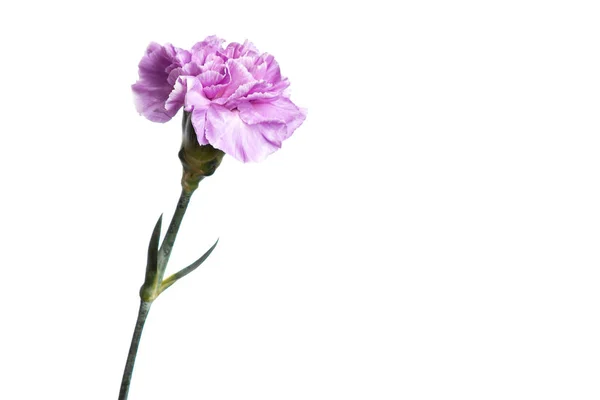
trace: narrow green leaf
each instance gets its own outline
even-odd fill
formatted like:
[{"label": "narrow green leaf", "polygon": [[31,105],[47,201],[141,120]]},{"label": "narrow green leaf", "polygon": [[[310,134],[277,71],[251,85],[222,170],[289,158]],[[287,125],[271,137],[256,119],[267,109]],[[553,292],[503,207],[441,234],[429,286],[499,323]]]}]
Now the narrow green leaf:
[{"label": "narrow green leaf", "polygon": [[218,243],[219,239],[200,257],[200,258],[190,265],[165,279],[162,281],[159,293],[160,294],[178,280],[195,270],[198,267],[206,260],[215,248]]},{"label": "narrow green leaf", "polygon": [[157,261],[158,257],[158,247],[162,222],[162,214],[161,214],[155,226],[149,243],[148,252],[148,257],[146,270],[145,281],[141,289],[140,294],[143,300],[152,301],[154,296],[151,295],[155,292],[158,285],[156,281],[158,272],[158,265]]}]

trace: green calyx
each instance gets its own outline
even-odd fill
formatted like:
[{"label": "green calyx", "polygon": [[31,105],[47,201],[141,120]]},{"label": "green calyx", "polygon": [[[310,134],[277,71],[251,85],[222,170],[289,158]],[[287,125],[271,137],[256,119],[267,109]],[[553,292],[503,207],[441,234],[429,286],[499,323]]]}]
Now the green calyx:
[{"label": "green calyx", "polygon": [[196,133],[191,121],[191,113],[184,111],[182,127],[182,144],[179,155],[183,168],[182,185],[184,192],[191,193],[197,189],[199,183],[204,177],[211,176],[216,170],[221,163],[225,153],[209,144],[207,145],[199,145]]}]

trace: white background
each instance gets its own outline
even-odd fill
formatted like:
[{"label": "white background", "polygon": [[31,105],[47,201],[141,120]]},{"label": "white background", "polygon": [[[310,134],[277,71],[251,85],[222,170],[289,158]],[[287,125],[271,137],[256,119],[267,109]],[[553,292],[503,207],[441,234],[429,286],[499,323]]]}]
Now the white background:
[{"label": "white background", "polygon": [[600,156],[600,15],[594,1],[429,1],[393,2],[255,1],[86,2],[46,1],[5,2],[0,6],[1,62],[0,134],[2,288],[0,292],[0,399],[116,399],[138,305],[137,291],[143,279],[147,242],[158,215],[170,218],[179,194],[180,115],[167,124],[152,124],[134,111],[130,86],[137,78],[137,64],[150,40],[187,47],[213,33],[231,41],[252,40],[259,49],[274,54],[292,83],[292,100],[309,110],[305,124],[266,162],[248,166],[227,157],[215,175],[200,184],[182,226],[169,271],[186,266],[221,237],[216,251],[202,267],[175,285],[155,302],[144,332],[129,399],[326,399],[599,399],[600,364]]}]

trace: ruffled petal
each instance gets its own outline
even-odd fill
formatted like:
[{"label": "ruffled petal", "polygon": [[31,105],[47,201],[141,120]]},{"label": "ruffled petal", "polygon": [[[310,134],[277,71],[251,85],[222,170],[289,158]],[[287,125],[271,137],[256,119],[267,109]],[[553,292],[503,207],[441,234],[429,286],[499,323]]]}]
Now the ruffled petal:
[{"label": "ruffled petal", "polygon": [[280,148],[282,138],[286,136],[286,126],[284,122],[270,121],[251,125],[244,122],[240,117],[238,110],[230,110],[225,107],[212,103],[207,112],[205,129],[206,138],[210,144],[242,162],[256,162],[261,161],[268,155]]},{"label": "ruffled petal", "polygon": [[206,126],[206,121],[207,109],[201,108],[195,108],[192,112],[191,119],[192,124],[196,133],[197,138],[199,145],[204,145],[209,144],[208,139],[207,141],[205,132]]},{"label": "ruffled petal", "polygon": [[229,58],[238,58],[249,55],[252,56],[259,56],[259,51],[253,44],[246,39],[243,44],[233,42],[228,45],[223,53]]},{"label": "ruffled petal", "polygon": [[172,105],[179,108],[183,105],[185,110],[191,113],[191,121],[197,136],[198,143],[203,145],[208,143],[205,137],[205,125],[206,111],[211,102],[204,95],[202,85],[197,77],[182,76],[178,80],[172,93],[167,103],[168,107]]},{"label": "ruffled petal", "polygon": [[167,99],[171,89],[171,86],[153,87],[139,83],[137,83],[131,86],[134,94],[134,102],[137,112],[151,121],[164,123],[170,120],[175,114],[168,112],[165,108],[165,100]]},{"label": "ruffled petal", "polygon": [[165,107],[166,111],[175,115],[178,110],[184,105],[185,96],[187,92],[187,82],[185,77],[179,77],[176,81],[174,87],[165,103]]},{"label": "ruffled petal", "polygon": [[278,122],[286,125],[286,130],[284,135],[280,137],[281,142],[286,139],[302,124],[306,117],[306,110],[301,109],[287,98],[280,97],[268,102],[246,102],[238,104],[239,114],[242,121],[250,125],[259,124],[267,122]]},{"label": "ruffled petal", "polygon": [[222,82],[225,77],[224,74],[220,73],[217,71],[212,70],[208,70],[198,75],[198,78],[204,87],[212,86]]},{"label": "ruffled petal", "polygon": [[275,98],[284,96],[285,89],[289,86],[289,81],[286,79],[273,84],[262,80],[248,83],[239,87],[235,92],[224,101],[220,100],[220,103],[230,108],[235,108],[240,104],[245,102],[259,100],[264,101],[268,101]]},{"label": "ruffled petal", "polygon": [[205,95],[203,89],[203,85],[197,77],[185,77],[187,89],[185,97],[185,110],[190,111],[193,109],[200,108],[205,109],[209,107],[210,101]]},{"label": "ruffled petal", "polygon": [[165,108],[165,104],[174,86],[169,82],[169,75],[172,70],[177,67],[175,58],[176,54],[175,48],[170,45],[162,46],[156,43],[151,43],[147,49],[139,64],[139,80],[132,87],[136,109],[142,115],[154,122],[165,122],[171,119],[177,113]]},{"label": "ruffled petal", "polygon": [[225,65],[226,60],[220,55],[215,53],[210,53],[206,58],[202,66],[202,71],[213,70],[224,73]]},{"label": "ruffled petal", "polygon": [[191,60],[191,53],[187,50],[174,47],[175,53],[174,57],[177,62],[180,66],[182,66],[190,62]]},{"label": "ruffled petal", "polygon": [[264,80],[272,83],[276,83],[282,80],[279,66],[272,55],[264,53],[256,60],[256,64],[250,71],[255,78]]},{"label": "ruffled petal", "polygon": [[225,41],[224,39],[220,38],[215,35],[212,35],[207,37],[202,41],[195,44],[192,48],[193,51],[197,51],[201,50],[210,49],[215,51],[218,50],[222,50],[222,45]]},{"label": "ruffled petal", "polygon": [[175,113],[183,106],[185,111],[191,112],[195,109],[202,109],[206,110],[210,104],[210,100],[203,94],[203,86],[197,77],[184,76],[180,76],[175,84],[175,86],[166,102],[165,107],[167,111]]},{"label": "ruffled petal", "polygon": [[[222,104],[226,102],[235,93],[235,97],[239,96],[237,90],[248,85],[252,85],[255,80],[251,74],[248,71],[245,66],[240,63],[236,60],[231,59],[227,61],[227,70],[229,77],[229,82],[222,92],[217,94],[220,99],[219,103]],[[243,89],[242,92],[246,92]]]},{"label": "ruffled petal", "polygon": [[189,62],[182,67],[182,75],[191,76],[196,76],[202,72],[202,67],[201,67],[197,64],[194,62]]},{"label": "ruffled petal", "polygon": [[266,65],[266,70],[264,78],[265,79],[272,82],[277,82],[283,79],[282,78],[279,65],[272,55],[268,54],[263,55]]},{"label": "ruffled petal", "polygon": [[206,38],[204,41],[196,43],[192,48],[191,55],[192,53],[191,60],[201,66],[204,64],[208,56],[217,52],[223,51],[221,44],[225,41],[213,35]]}]

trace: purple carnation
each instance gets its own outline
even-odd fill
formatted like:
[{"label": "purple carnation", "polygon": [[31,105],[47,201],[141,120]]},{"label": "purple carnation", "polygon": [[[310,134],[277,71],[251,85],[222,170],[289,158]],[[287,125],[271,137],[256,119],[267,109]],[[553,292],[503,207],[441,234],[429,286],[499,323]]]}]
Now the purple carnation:
[{"label": "purple carnation", "polygon": [[248,40],[242,44],[232,43],[223,48],[223,40],[212,36],[194,45],[190,51],[179,49],[171,45],[162,46],[151,42],[139,65],[139,80],[132,87],[138,112],[153,122],[167,122],[182,108],[191,114],[191,120],[200,145],[209,144],[243,162],[263,160],[266,156],[280,148],[282,143],[301,125],[306,116],[306,111],[297,107],[290,99],[286,90],[289,85],[288,79],[281,76],[279,66],[272,55],[259,52]]}]

